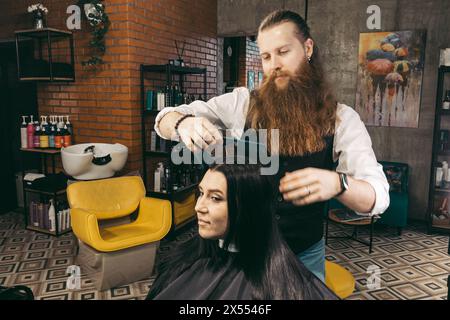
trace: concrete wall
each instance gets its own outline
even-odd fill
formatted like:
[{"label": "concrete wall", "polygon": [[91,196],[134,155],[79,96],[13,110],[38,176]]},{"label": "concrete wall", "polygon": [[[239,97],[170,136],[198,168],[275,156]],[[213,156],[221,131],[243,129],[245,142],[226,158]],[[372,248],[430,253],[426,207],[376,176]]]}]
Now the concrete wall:
[{"label": "concrete wall", "polygon": [[[308,20],[312,33],[324,57],[325,69],[331,82],[335,84],[336,93],[340,101],[351,106],[355,104],[359,33],[371,31],[366,28],[367,12],[368,5],[378,5],[381,9],[381,31],[389,31],[415,29],[427,29],[427,40],[421,104],[418,128],[367,127],[372,139],[374,150],[379,160],[405,162],[410,165],[410,218],[423,220],[427,218],[428,195],[431,164],[432,137],[434,124],[435,102],[439,48],[450,47],[450,31],[448,19],[450,12],[450,2],[445,0],[308,0]],[[218,0],[218,34],[254,34],[261,18],[272,9],[287,7],[292,8],[303,15],[306,1],[250,1]]]}]

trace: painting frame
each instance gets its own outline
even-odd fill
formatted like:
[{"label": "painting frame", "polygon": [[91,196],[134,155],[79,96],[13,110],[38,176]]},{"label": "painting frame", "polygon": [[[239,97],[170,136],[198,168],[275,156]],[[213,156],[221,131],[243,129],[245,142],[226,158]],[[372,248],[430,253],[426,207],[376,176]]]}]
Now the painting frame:
[{"label": "painting frame", "polygon": [[355,108],[366,126],[377,126],[418,128],[422,96],[427,32],[423,29],[375,32],[361,32],[359,36],[357,84]]}]

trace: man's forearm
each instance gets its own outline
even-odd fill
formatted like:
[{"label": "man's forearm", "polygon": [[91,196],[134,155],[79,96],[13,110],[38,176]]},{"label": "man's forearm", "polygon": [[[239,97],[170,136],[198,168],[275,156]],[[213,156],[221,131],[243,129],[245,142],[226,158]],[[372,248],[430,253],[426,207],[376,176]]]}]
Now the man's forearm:
[{"label": "man's forearm", "polygon": [[159,125],[159,129],[164,139],[170,140],[175,134],[175,125],[177,121],[183,114],[174,111],[168,113],[160,120]]},{"label": "man's forearm", "polygon": [[336,198],[338,200],[347,207],[357,212],[362,213],[370,213],[375,205],[376,195],[374,188],[367,182],[349,177],[348,178],[349,189],[340,196]]}]

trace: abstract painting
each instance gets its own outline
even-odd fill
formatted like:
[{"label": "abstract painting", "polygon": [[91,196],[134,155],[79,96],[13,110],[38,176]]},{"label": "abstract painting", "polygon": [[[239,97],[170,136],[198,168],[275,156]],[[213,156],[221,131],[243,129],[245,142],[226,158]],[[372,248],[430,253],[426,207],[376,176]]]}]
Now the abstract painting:
[{"label": "abstract painting", "polygon": [[426,31],[421,30],[386,32],[360,33],[359,48],[356,103],[355,108],[366,125],[377,126],[406,127],[414,128],[418,127],[424,64]]}]

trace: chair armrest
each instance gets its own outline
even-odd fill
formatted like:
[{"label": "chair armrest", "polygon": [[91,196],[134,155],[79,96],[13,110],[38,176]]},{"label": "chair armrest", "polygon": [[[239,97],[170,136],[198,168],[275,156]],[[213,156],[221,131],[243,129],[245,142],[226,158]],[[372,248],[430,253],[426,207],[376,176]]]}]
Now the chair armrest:
[{"label": "chair armrest", "polygon": [[170,201],[154,198],[144,197],[146,198],[141,199],[140,203],[138,216],[135,223],[140,224],[152,225],[152,229],[155,230],[155,236],[161,239],[168,233],[171,227],[172,223],[172,210]]},{"label": "chair armrest", "polygon": [[71,208],[71,217],[72,229],[75,235],[83,242],[91,246],[97,241],[101,240],[99,229],[98,222],[96,215],[87,211],[83,209],[77,208]]}]

